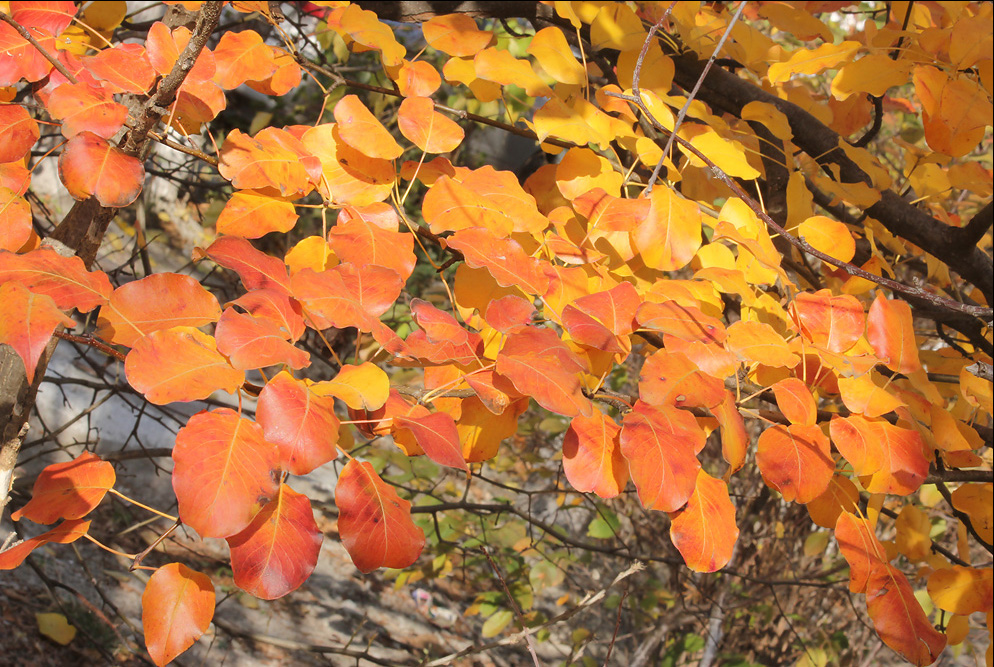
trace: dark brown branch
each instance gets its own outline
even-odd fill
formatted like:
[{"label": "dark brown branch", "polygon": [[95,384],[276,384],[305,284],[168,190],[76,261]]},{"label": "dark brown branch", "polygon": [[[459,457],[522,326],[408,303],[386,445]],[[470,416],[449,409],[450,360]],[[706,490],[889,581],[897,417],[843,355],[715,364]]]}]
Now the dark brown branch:
[{"label": "dark brown branch", "polygon": [[993,200],[972,217],[969,222],[959,230],[958,237],[958,243],[963,250],[967,251],[976,246],[981,240],[994,223],[994,200]]}]

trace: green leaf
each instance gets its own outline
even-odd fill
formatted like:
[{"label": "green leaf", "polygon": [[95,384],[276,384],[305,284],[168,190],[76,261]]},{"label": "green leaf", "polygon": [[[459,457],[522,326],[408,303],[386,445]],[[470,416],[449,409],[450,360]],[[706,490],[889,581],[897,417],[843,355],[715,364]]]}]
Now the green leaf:
[{"label": "green leaf", "polygon": [[490,638],[495,636],[500,633],[510,624],[513,619],[513,615],[511,611],[507,610],[501,610],[491,615],[484,624],[482,630],[482,636],[485,638]]}]

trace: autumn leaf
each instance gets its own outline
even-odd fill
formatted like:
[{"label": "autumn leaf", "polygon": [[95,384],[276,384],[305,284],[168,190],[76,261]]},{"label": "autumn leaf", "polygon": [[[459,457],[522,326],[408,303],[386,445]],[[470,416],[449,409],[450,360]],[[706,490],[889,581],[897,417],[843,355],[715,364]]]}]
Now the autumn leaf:
[{"label": "autumn leaf", "polygon": [[0,320],[0,343],[11,346],[23,362],[29,382],[33,380],[36,367],[56,328],[60,326],[71,328],[77,325],[74,321],[59,310],[53,299],[46,295],[35,294],[16,282],[6,282],[0,286],[0,304],[3,308],[4,315]]},{"label": "autumn leaf", "polygon": [[699,469],[694,490],[685,507],[673,513],[670,531],[671,539],[690,569],[699,572],[714,572],[724,567],[731,559],[739,533],[735,520],[736,510],[730,499],[726,482],[714,478]]},{"label": "autumn leaf", "polygon": [[281,466],[293,475],[304,475],[337,457],[337,443],[340,423],[335,413],[333,400],[314,391],[314,386],[293,378],[286,370],[272,378],[260,392],[256,414],[256,418],[263,431],[265,439],[278,447]]},{"label": "autumn leaf", "polygon": [[40,136],[40,130],[38,124],[22,106],[15,104],[11,105],[0,105],[0,163],[13,162],[21,159],[31,148]]},{"label": "autumn leaf", "polygon": [[509,335],[497,358],[495,370],[510,381],[518,391],[535,399],[537,403],[548,410],[570,417],[593,414],[590,401],[583,393],[579,373],[585,371],[585,364],[549,329],[529,326]]},{"label": "autumn leaf", "polygon": [[344,142],[356,150],[372,158],[391,160],[399,157],[403,153],[403,149],[356,95],[346,95],[335,106],[334,115],[340,135]]},{"label": "autumn leaf", "polygon": [[459,125],[436,111],[432,100],[426,97],[408,97],[401,103],[398,113],[398,126],[402,134],[425,153],[445,153],[455,150],[463,140],[465,133]]},{"label": "autumn leaf", "polygon": [[149,579],[142,597],[142,621],[146,646],[153,661],[160,667],[166,665],[193,645],[208,628],[213,617],[215,606],[215,594],[213,585],[209,577],[180,563],[171,563],[157,569]]},{"label": "autumn leaf", "polygon": [[91,196],[95,197],[102,206],[119,208],[131,204],[140,194],[145,176],[145,169],[140,161],[109,144],[107,140],[87,130],[82,130],[71,138],[59,157],[59,175],[70,194],[77,200],[84,200]]},{"label": "autumn leaf", "polygon": [[370,463],[350,459],[340,474],[336,488],[335,501],[339,511],[338,526],[342,542],[357,568],[365,573],[381,567],[404,568],[416,561],[424,546],[424,532],[413,523],[410,514],[410,503],[397,495],[396,491],[379,477]]},{"label": "autumn leaf", "polygon": [[87,532],[91,522],[89,520],[73,519],[64,521],[54,528],[40,535],[25,540],[5,550],[0,552],[0,571],[13,569],[17,567],[36,549],[48,543],[64,544],[71,543],[84,536]]},{"label": "autumn leaf", "polygon": [[780,492],[785,500],[806,503],[820,496],[827,488],[832,477],[835,465],[831,457],[829,440],[817,426],[792,425],[788,426],[775,425],[763,431],[758,440],[756,459],[764,480],[770,487]]},{"label": "autumn leaf", "polygon": [[40,524],[50,524],[60,519],[78,519],[86,515],[99,504],[108,490],[114,486],[116,475],[112,465],[89,452],[85,452],[70,462],[50,464],[40,473],[33,487],[31,500],[22,508],[11,514],[11,518],[15,521],[25,518]]},{"label": "autumn leaf", "polygon": [[568,480],[573,487],[582,492],[593,492],[603,498],[613,498],[622,492],[628,480],[628,464],[622,454],[619,439],[620,427],[609,417],[599,410],[595,410],[590,417],[578,416],[573,418],[563,440],[563,467]]}]

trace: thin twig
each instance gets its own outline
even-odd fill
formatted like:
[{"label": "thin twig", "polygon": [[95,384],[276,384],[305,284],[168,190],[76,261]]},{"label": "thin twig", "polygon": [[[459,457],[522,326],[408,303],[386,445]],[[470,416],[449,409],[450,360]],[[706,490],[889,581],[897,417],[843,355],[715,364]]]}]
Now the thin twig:
[{"label": "thin twig", "polygon": [[54,68],[70,82],[74,84],[78,82],[75,76],[54,56],[45,49],[30,32],[11,17],[4,12],[0,10],[0,19],[10,25],[18,32],[20,36],[26,40],[47,60],[52,64]]}]

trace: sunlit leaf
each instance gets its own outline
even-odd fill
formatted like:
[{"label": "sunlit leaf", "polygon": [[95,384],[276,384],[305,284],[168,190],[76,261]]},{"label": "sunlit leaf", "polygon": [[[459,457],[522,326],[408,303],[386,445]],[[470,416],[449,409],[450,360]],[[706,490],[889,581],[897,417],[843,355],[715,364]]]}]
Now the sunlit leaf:
[{"label": "sunlit leaf", "polygon": [[260,392],[256,415],[266,440],[278,446],[281,466],[293,475],[305,475],[336,457],[339,428],[339,421],[335,413],[333,400],[318,394],[305,383],[295,379],[286,370],[272,378]]},{"label": "sunlit leaf", "polygon": [[863,334],[865,324],[865,317],[863,307],[857,299],[850,295],[833,296],[827,289],[812,293],[801,293],[795,298],[793,306],[801,327],[802,333],[815,344],[837,353],[847,352]]},{"label": "sunlit leaf", "polygon": [[435,412],[427,415],[410,417],[394,417],[394,421],[397,426],[410,430],[421,448],[430,459],[439,464],[463,470],[469,470],[463,455],[455,422],[451,416],[442,412]]},{"label": "sunlit leaf", "polygon": [[381,567],[404,568],[416,562],[424,546],[424,532],[413,523],[410,513],[411,504],[397,495],[396,491],[379,477],[370,463],[350,459],[340,474],[335,491],[335,502],[339,510],[338,527],[342,542],[357,568],[364,573]]},{"label": "sunlit leaf", "polygon": [[904,574],[888,563],[872,568],[867,584],[867,609],[876,631],[883,642],[911,663],[920,666],[933,664],[946,645],[946,636],[935,629],[924,612]]},{"label": "sunlit leaf", "polygon": [[64,257],[51,249],[42,247],[20,255],[0,251],[0,284],[14,281],[26,287],[36,294],[50,296],[61,310],[77,309],[82,312],[87,312],[100,305],[106,304],[111,297],[112,287],[106,274],[101,271],[88,271],[80,257]]},{"label": "sunlit leaf", "polygon": [[797,378],[787,378],[774,384],[772,388],[778,404],[783,414],[791,423],[806,426],[813,426],[817,420],[817,407],[813,396],[807,385]]},{"label": "sunlit leaf", "polygon": [[570,417],[593,414],[590,400],[583,395],[580,374],[586,370],[584,363],[569,349],[551,329],[529,326],[509,335],[497,358],[495,370],[509,380],[518,391],[535,399],[537,403],[548,410]]},{"label": "sunlit leaf", "polygon": [[903,301],[887,299],[878,293],[869,310],[867,321],[867,338],[878,356],[885,361],[887,367],[898,373],[909,374],[921,368],[918,351],[919,346],[915,337],[911,308],[907,302]]},{"label": "sunlit leaf", "polygon": [[269,600],[281,597],[299,588],[312,573],[317,563],[323,536],[314,519],[310,500],[283,483],[278,493],[256,516],[242,532],[227,538],[231,553],[232,571],[235,585],[258,598]]},{"label": "sunlit leaf", "polygon": [[258,250],[249,242],[243,238],[232,236],[226,236],[218,239],[205,250],[195,252],[195,257],[206,256],[221,266],[235,271],[240,277],[245,288],[249,290],[272,289],[285,293],[289,292],[290,282],[286,267],[283,262]]},{"label": "sunlit leaf", "polygon": [[320,396],[338,397],[352,409],[377,410],[385,404],[389,396],[390,388],[389,378],[383,370],[371,362],[365,362],[357,366],[344,364],[335,377],[330,380],[318,382],[311,386],[311,391]]},{"label": "sunlit leaf", "polygon": [[595,410],[590,417],[578,416],[573,418],[563,440],[563,465],[566,476],[572,486],[580,492],[593,492],[603,498],[613,498],[622,492],[628,480],[628,464],[622,454],[619,439],[620,428],[616,422],[599,410]]},{"label": "sunlit leaf", "polygon": [[785,500],[806,503],[820,496],[827,488],[832,477],[835,465],[831,456],[829,440],[817,426],[792,425],[788,426],[775,425],[763,432],[758,439],[756,459],[764,480],[770,487],[780,492]]},{"label": "sunlit leaf", "polygon": [[215,593],[213,585],[209,577],[180,563],[171,563],[157,569],[149,579],[142,597],[142,622],[146,646],[154,663],[162,667],[190,648],[208,628],[213,617],[215,608]]},{"label": "sunlit leaf", "polygon": [[403,153],[403,149],[356,95],[346,95],[335,106],[334,115],[341,138],[354,149],[370,157],[391,160],[397,158]]},{"label": "sunlit leaf", "polygon": [[732,557],[739,532],[735,520],[736,510],[730,499],[726,482],[712,477],[702,470],[698,470],[696,484],[686,506],[673,514],[670,532],[671,539],[690,569],[699,572],[714,572],[725,566]]},{"label": "sunlit leaf", "polygon": [[494,36],[492,32],[479,30],[475,20],[464,14],[450,14],[442,16],[435,16],[422,25],[422,31],[426,42],[433,48],[452,56],[472,56],[490,44]]},{"label": "sunlit leaf", "polygon": [[132,204],[141,191],[145,175],[144,167],[141,161],[123,152],[110,144],[103,138],[88,131],[81,131],[70,139],[59,157],[59,172],[61,180],[71,195],[78,200],[84,200],[93,195],[103,206],[119,208]]},{"label": "sunlit leaf", "polygon": [[71,461],[49,465],[39,475],[32,489],[32,497],[28,504],[10,515],[15,522],[24,517],[39,524],[50,524],[60,519],[77,519],[86,515],[99,504],[108,490],[114,486],[116,475],[112,465],[89,452],[85,452]]},{"label": "sunlit leaf", "polygon": [[528,294],[544,295],[549,286],[549,277],[544,273],[540,262],[526,254],[518,242],[512,239],[498,239],[486,229],[481,227],[460,230],[446,239],[447,245],[463,253],[467,264],[474,268],[486,268],[499,285],[506,287],[516,285]]},{"label": "sunlit leaf", "polygon": [[426,97],[408,97],[401,103],[398,113],[398,126],[402,134],[419,148],[427,153],[445,153],[455,150],[463,140],[465,133],[459,125],[436,111],[432,100]]},{"label": "sunlit leaf", "polygon": [[10,345],[23,362],[29,382],[33,380],[36,367],[56,328],[60,326],[71,328],[77,324],[59,309],[52,298],[46,295],[35,294],[16,282],[6,282],[0,286],[0,306],[4,315],[0,319],[0,344]]},{"label": "sunlit leaf", "polygon": [[295,208],[289,199],[249,190],[235,192],[222,210],[216,222],[217,233],[255,239],[271,232],[285,233],[293,229],[298,218]]},{"label": "sunlit leaf", "polygon": [[970,567],[954,566],[937,570],[928,579],[928,591],[931,598],[939,608],[953,613],[967,615],[974,612],[991,613],[993,604],[992,597],[994,593],[994,571],[990,568],[979,569]]},{"label": "sunlit leaf", "polygon": [[272,188],[285,197],[296,197],[304,195],[311,191],[321,178],[321,161],[312,155],[298,139],[284,130],[268,126],[252,137],[236,129],[229,133],[221,148],[218,170],[223,177],[230,181],[233,187],[244,190]]},{"label": "sunlit leaf", "polygon": [[404,281],[410,276],[416,264],[413,234],[398,232],[400,222],[395,209],[386,203],[376,203],[361,207],[347,206],[340,212],[335,226],[329,231],[328,241],[342,263],[371,264],[383,266],[394,270]]},{"label": "sunlit leaf", "polygon": [[263,41],[262,37],[255,30],[225,31],[216,47],[213,49],[216,69],[213,79],[222,89],[234,89],[248,80],[265,80],[277,69],[272,50]]},{"label": "sunlit leaf", "polygon": [[33,119],[24,107],[16,104],[9,105],[0,105],[0,163],[14,162],[24,157],[41,135],[38,123]]}]

